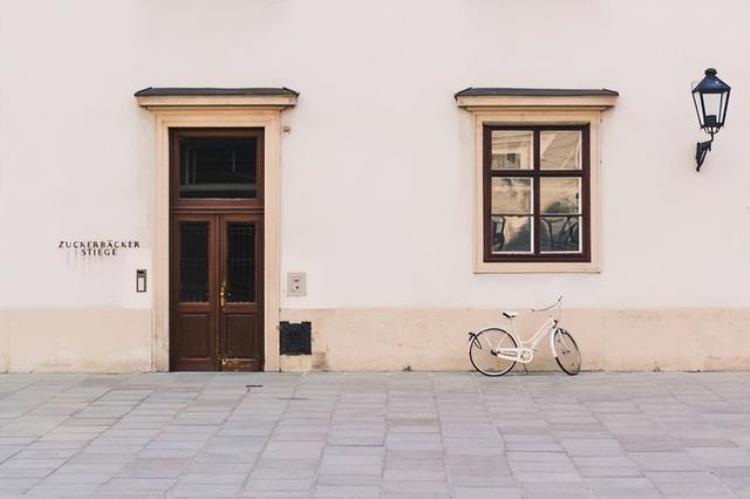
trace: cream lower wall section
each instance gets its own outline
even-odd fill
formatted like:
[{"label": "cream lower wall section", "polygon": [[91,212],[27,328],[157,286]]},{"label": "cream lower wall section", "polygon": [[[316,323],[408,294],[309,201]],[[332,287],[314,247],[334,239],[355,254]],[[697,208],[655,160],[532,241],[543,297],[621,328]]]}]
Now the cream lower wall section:
[{"label": "cream lower wall section", "polygon": [[41,311],[0,311],[0,372],[139,372],[151,370],[151,310],[127,309],[71,310]]},{"label": "cream lower wall section", "polygon": [[[467,331],[476,331],[488,324],[508,324],[496,310],[456,309],[411,309],[386,308],[378,309],[282,310],[282,320],[296,322],[306,320],[312,321],[313,339],[313,356],[282,356],[281,366],[283,371],[316,370],[460,370],[471,369],[467,353]],[[750,370],[750,309],[653,309],[633,310],[583,309],[563,310],[561,325],[571,331],[581,347],[584,370]],[[555,366],[549,354],[549,343],[545,341],[529,370],[548,369]],[[542,322],[544,316],[537,313],[518,319],[518,327],[523,331]]]},{"label": "cream lower wall section", "polygon": [[[313,356],[281,356],[282,371],[319,370],[471,370],[467,355],[467,330],[476,331],[485,325],[506,323],[496,310],[371,308],[367,309],[334,309],[282,310],[281,319],[294,322],[310,320],[313,328]],[[571,331],[580,345],[583,357],[583,368],[589,370],[750,370],[750,309],[666,309],[638,310],[572,309],[563,311],[562,325]],[[0,372],[139,372],[152,370],[152,314],[150,310],[98,309],[57,311],[0,311]],[[544,343],[530,370],[554,368],[548,353],[548,344]],[[527,323],[540,323],[544,316],[524,317]]]}]

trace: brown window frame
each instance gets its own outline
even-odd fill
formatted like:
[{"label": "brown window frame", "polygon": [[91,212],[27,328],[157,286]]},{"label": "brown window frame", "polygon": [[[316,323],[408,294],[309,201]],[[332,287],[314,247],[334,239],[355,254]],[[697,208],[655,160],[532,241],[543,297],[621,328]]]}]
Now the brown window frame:
[{"label": "brown window frame", "polygon": [[[510,124],[498,125],[484,124],[483,129],[483,245],[484,262],[591,262],[591,236],[590,125],[514,125]],[[521,254],[493,254],[491,250],[492,233],[491,220],[491,192],[492,178],[501,178],[504,177],[521,177],[533,179],[533,238],[533,253]],[[581,193],[583,200],[581,208],[581,222],[579,226],[582,231],[582,245],[581,252],[573,253],[544,253],[540,251],[541,239],[540,179],[545,177],[564,177],[581,178]],[[533,132],[533,160],[532,169],[527,170],[517,169],[491,170],[491,133],[496,130],[524,130]],[[564,131],[575,130],[581,132],[582,139],[581,170],[560,170],[540,169],[540,131]]]}]

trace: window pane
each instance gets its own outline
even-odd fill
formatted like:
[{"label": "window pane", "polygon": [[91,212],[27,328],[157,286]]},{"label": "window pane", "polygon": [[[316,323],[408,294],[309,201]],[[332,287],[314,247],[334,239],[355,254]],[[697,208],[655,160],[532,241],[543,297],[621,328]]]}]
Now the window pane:
[{"label": "window pane", "polygon": [[581,238],[580,224],[582,220],[580,216],[561,216],[557,217],[547,216],[541,217],[541,229],[540,240],[542,252],[581,252],[582,245]]},{"label": "window pane", "polygon": [[208,302],[208,222],[180,222],[180,302]]},{"label": "window pane", "polygon": [[491,201],[491,214],[532,214],[532,179],[515,177],[493,177],[491,187],[492,194]]},{"label": "window pane", "polygon": [[256,175],[256,152],[257,142],[255,138],[182,138],[180,145],[180,198],[257,198]]},{"label": "window pane", "polygon": [[581,146],[582,140],[580,131],[542,131],[540,134],[540,169],[550,169],[573,170],[581,169]]},{"label": "window pane", "polygon": [[577,177],[571,178],[552,177],[540,179],[540,197],[542,214],[580,214],[581,198],[581,179]]},{"label": "window pane", "polygon": [[532,252],[532,217],[526,216],[491,216],[491,250],[493,254],[514,253],[528,253]]},{"label": "window pane", "polygon": [[492,140],[491,157],[491,166],[492,170],[501,170],[506,169],[510,170],[529,169],[533,167],[533,131],[507,130],[493,130],[491,133]]}]

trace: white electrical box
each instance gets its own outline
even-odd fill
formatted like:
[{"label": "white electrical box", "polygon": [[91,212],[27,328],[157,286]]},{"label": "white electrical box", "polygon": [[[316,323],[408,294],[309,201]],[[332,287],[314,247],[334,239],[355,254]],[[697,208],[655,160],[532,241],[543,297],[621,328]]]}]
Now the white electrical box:
[{"label": "white electrical box", "polygon": [[306,277],[306,273],[300,272],[291,272],[287,274],[287,296],[292,297],[302,297],[306,296],[307,290]]}]

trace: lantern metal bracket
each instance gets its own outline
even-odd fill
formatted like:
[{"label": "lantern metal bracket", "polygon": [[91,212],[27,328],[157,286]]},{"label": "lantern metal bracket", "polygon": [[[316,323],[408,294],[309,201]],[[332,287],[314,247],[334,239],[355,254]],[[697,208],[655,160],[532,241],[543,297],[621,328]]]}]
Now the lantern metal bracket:
[{"label": "lantern metal bracket", "polygon": [[711,150],[711,146],[714,139],[714,134],[711,134],[711,138],[709,141],[701,142],[697,143],[695,159],[696,157],[697,166],[696,171],[700,172],[701,167],[705,159],[707,152]]}]

